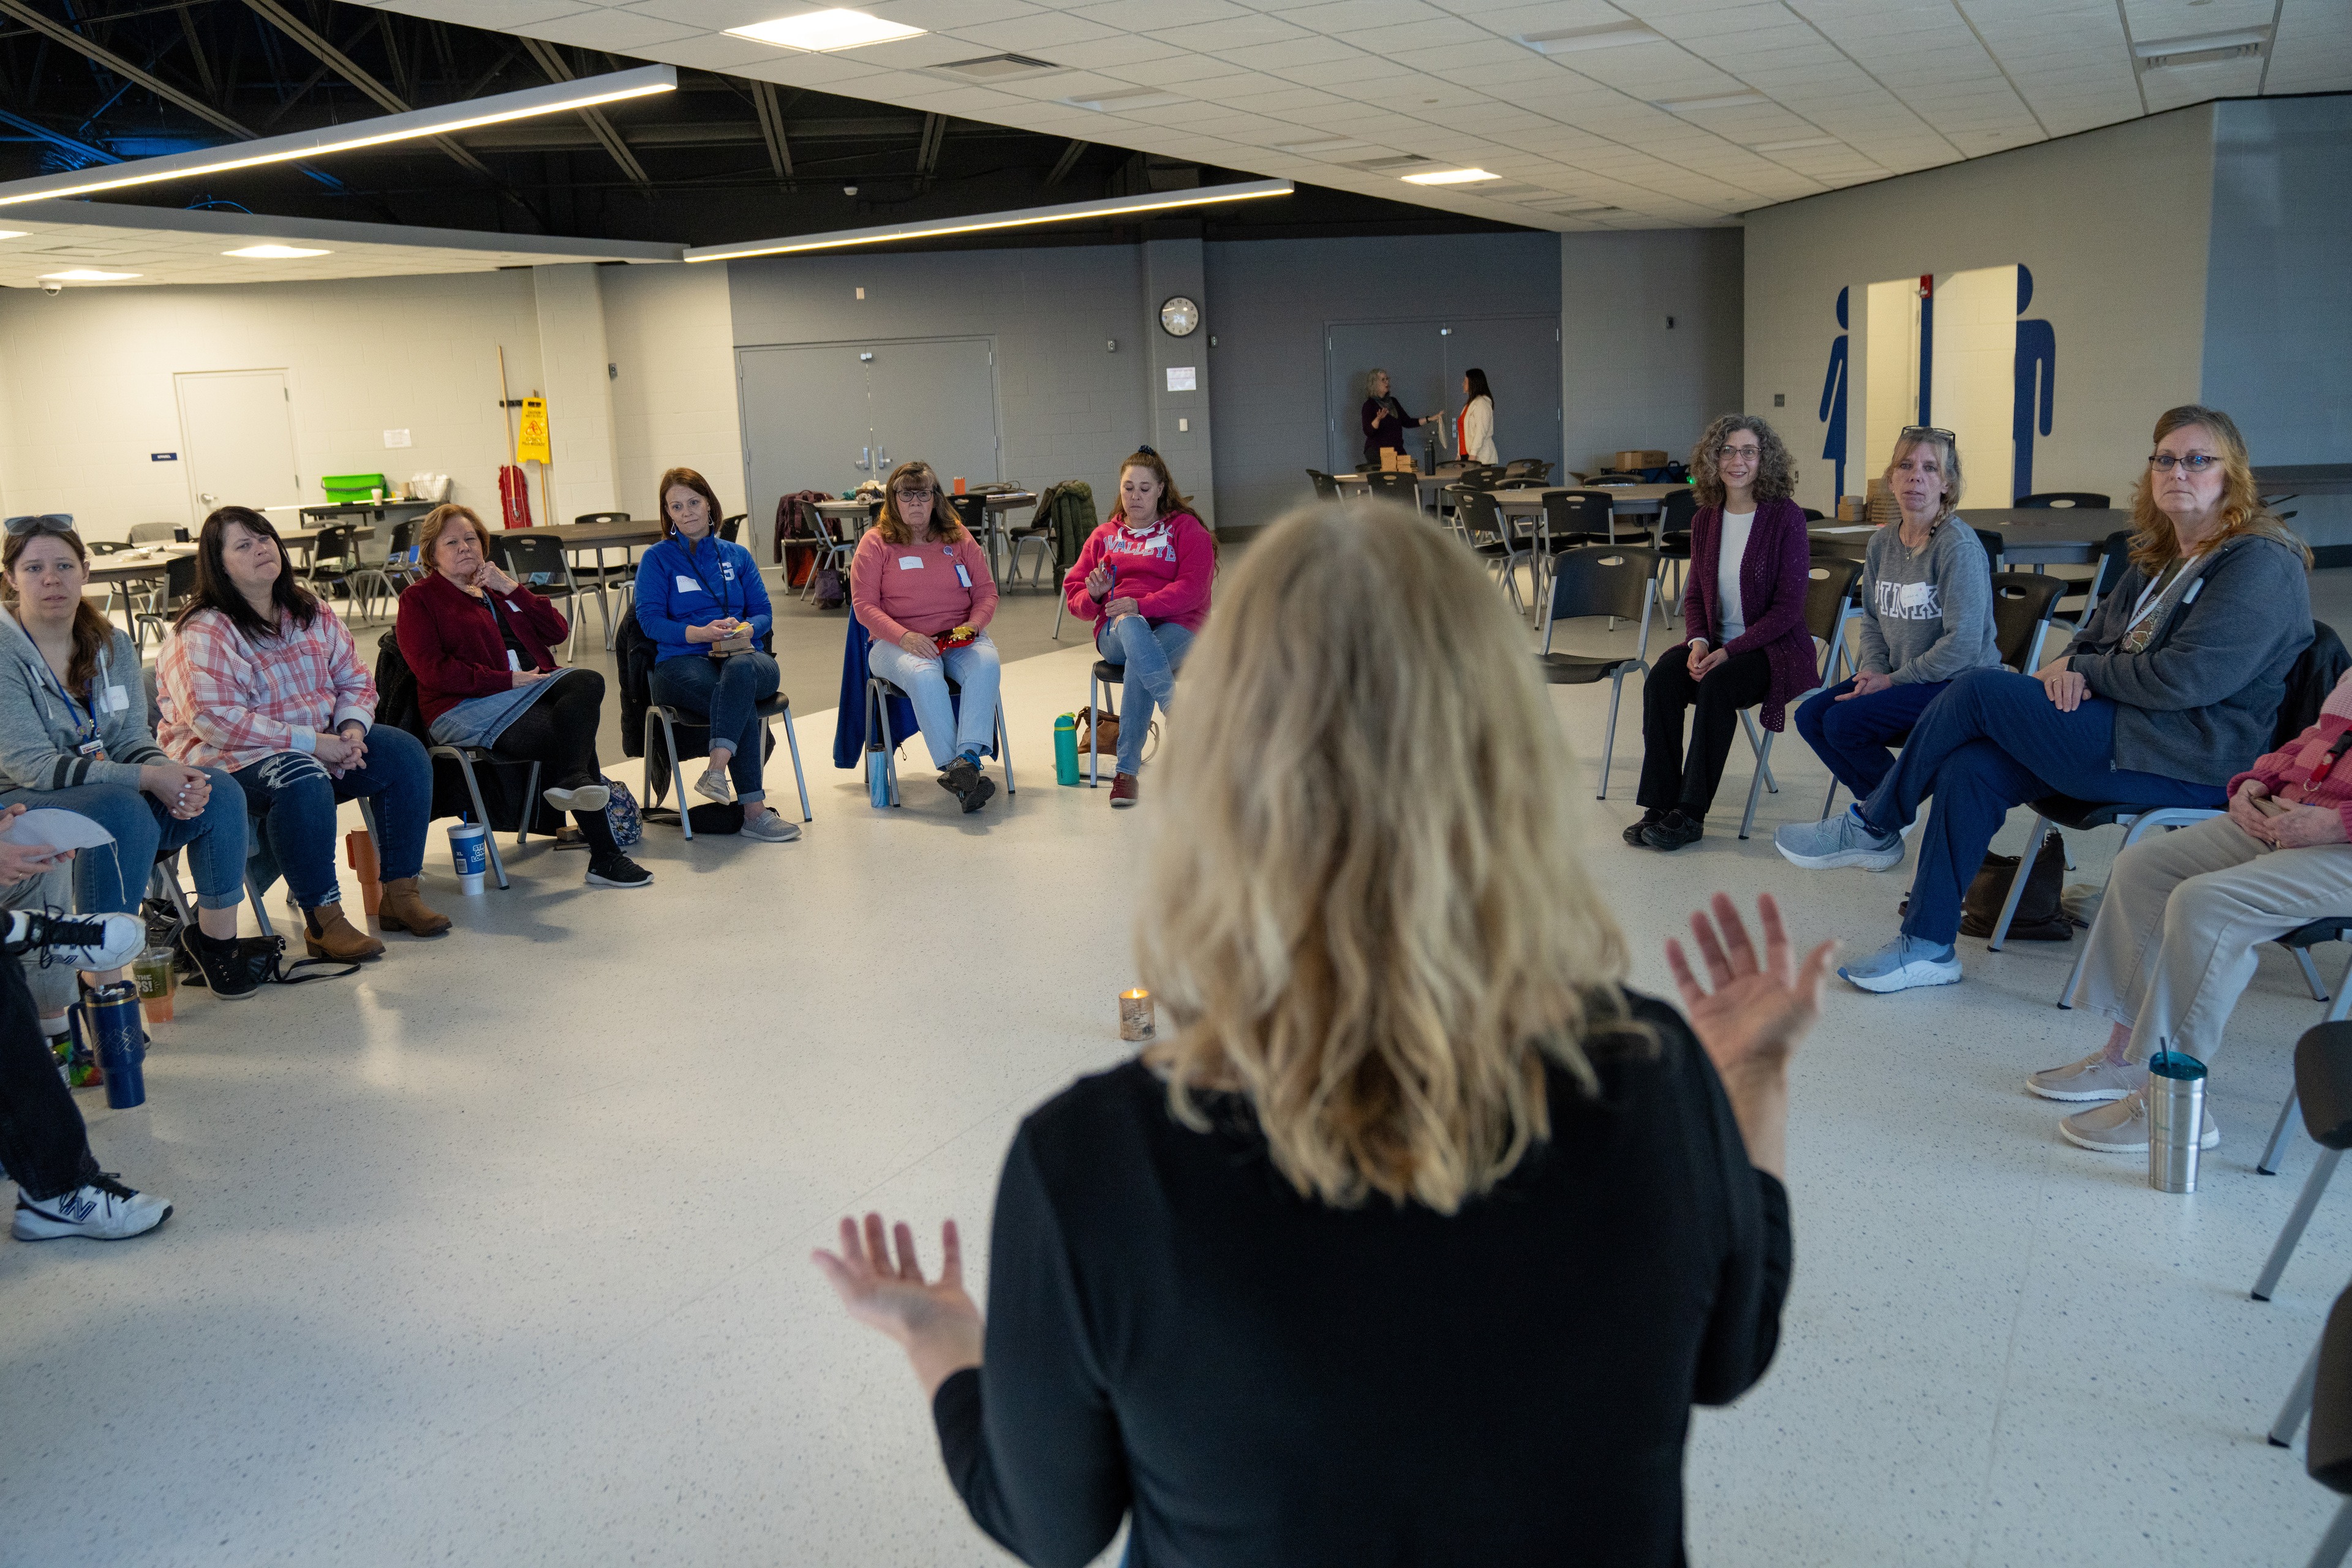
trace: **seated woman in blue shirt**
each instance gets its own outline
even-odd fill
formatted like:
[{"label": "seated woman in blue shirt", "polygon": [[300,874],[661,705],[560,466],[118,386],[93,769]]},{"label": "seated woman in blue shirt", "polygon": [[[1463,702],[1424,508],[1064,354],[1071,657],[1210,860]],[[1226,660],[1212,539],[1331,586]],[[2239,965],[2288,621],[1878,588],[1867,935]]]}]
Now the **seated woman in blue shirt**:
[{"label": "seated woman in blue shirt", "polygon": [[721,508],[707,479],[691,468],[675,468],[663,474],[658,487],[664,538],[641,558],[635,580],[635,603],[638,625],[659,647],[650,689],[655,702],[707,716],[710,739],[707,769],[693,785],[697,793],[720,804],[735,798],[743,805],[743,835],[774,843],[796,839],[801,828],[767,806],[761,775],[764,724],[755,707],[781,689],[776,660],[753,646],[772,632],[771,605],[755,560],[747,549],[716,536]]}]

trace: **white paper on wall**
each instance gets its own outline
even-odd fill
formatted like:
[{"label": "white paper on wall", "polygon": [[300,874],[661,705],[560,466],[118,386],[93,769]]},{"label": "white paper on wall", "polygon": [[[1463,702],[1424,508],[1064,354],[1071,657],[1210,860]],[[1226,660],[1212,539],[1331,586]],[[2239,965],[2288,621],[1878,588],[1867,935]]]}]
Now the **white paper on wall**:
[{"label": "white paper on wall", "polygon": [[1196,367],[1168,367],[1166,372],[1167,390],[1172,392],[1196,390]]}]

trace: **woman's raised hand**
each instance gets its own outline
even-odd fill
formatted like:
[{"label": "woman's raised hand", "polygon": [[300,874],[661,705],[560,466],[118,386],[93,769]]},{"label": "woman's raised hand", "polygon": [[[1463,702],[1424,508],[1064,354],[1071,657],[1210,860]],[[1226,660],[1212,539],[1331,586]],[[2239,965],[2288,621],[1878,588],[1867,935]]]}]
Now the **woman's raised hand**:
[{"label": "woman's raised hand", "polygon": [[1818,1019],[1822,992],[1836,943],[1822,942],[1791,973],[1790,949],[1776,902],[1768,892],[1758,899],[1766,947],[1760,963],[1733,900],[1719,892],[1711,900],[1713,915],[1695,911],[1690,923],[1714,989],[1702,987],[1680,942],[1669,938],[1665,950],[1690,1025],[1722,1078],[1754,1165],[1780,1175],[1784,1163],[1787,1066],[1794,1049]]},{"label": "woman's raised hand", "polygon": [[[862,1235],[856,1220],[845,1217],[840,1223],[840,1253],[818,1249],[812,1256],[854,1319],[883,1332],[904,1347],[929,1399],[953,1372],[981,1364],[983,1336],[981,1312],[962,1285],[960,1234],[952,1218],[941,1225],[942,1268],[938,1280],[926,1282],[909,1225],[898,1221],[887,1237],[882,1215],[871,1212],[865,1216]],[[891,1259],[890,1240],[896,1243],[896,1264]]]}]

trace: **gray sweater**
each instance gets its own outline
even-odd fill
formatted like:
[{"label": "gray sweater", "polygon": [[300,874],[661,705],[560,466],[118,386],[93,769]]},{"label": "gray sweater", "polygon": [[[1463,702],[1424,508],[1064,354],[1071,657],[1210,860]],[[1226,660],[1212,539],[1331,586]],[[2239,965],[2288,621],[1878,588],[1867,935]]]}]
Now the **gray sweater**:
[{"label": "gray sweater", "polygon": [[1973,530],[1953,518],[1937,528],[1924,549],[1915,552],[1902,542],[1899,524],[1881,527],[1870,537],[1862,587],[1861,671],[1890,673],[1895,683],[1946,682],[1970,669],[2000,665],[1992,609],[1990,563]]},{"label": "gray sweater", "polygon": [[[171,762],[150,731],[142,663],[129,636],[116,629],[100,655],[86,712],[77,712],[61,693],[57,679],[26,633],[13,616],[0,610],[0,780],[6,787],[49,790],[90,784],[115,784],[137,790],[142,765]],[[79,754],[77,748],[85,719],[95,718],[104,759]]]},{"label": "gray sweater", "polygon": [[2144,650],[2135,655],[2117,651],[2147,580],[2136,565],[2128,568],[2066,651],[2069,667],[2083,675],[2093,693],[2116,701],[2115,763],[2117,767],[2221,787],[2270,747],[2289,673],[2313,637],[2307,572],[2299,548],[2284,539],[2249,532],[2189,563],[2180,589]]}]

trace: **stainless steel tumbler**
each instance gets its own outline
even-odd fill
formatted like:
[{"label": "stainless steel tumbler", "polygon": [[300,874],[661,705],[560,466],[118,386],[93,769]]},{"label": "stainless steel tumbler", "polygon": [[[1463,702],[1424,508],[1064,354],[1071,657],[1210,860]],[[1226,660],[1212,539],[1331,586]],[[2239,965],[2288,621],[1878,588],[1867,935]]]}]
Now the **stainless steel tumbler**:
[{"label": "stainless steel tumbler", "polygon": [[2149,1183],[2153,1189],[2169,1194],[2189,1194],[2196,1192],[2200,1155],[2200,1141],[2208,1067],[2179,1052],[2161,1049],[2150,1059],[2147,1089]]}]

